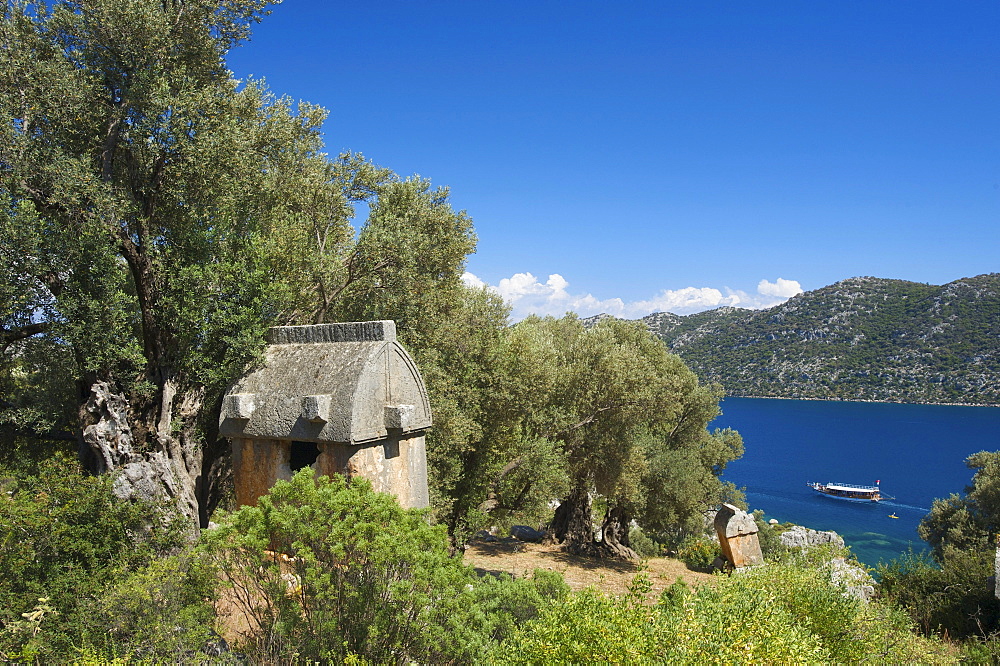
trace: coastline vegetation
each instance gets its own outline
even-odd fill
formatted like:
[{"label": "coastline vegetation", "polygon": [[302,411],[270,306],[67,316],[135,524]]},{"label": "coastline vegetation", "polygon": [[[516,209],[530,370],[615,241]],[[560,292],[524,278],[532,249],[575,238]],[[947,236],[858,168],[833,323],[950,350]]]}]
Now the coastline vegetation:
[{"label": "coastline vegetation", "polygon": [[[109,477],[90,477],[62,467],[60,502],[72,506],[100,500],[117,509],[115,516],[87,511],[35,518],[53,505],[52,497],[27,484],[18,488],[0,516],[35,530],[20,560],[3,548],[4,567],[18,575],[0,581],[0,594],[10,601],[14,586],[32,607],[19,621],[6,616],[0,632],[0,652],[6,660],[46,663],[76,659],[84,663],[183,662],[211,659],[217,663],[320,661],[326,663],[575,663],[613,659],[641,663],[729,663],[734,661],[815,663],[873,661],[937,663],[951,660],[956,654],[938,641],[913,635],[911,619],[895,604],[880,600],[865,603],[849,595],[807,557],[776,558],[767,566],[692,589],[679,582],[651,599],[649,576],[639,572],[626,595],[611,596],[593,589],[571,592],[558,573],[540,570],[525,578],[483,575],[453,556],[445,529],[429,524],[427,511],[401,509],[391,496],[372,492],[368,482],[314,477],[308,468],[277,484],[255,507],[244,507],[225,515],[194,544],[183,541],[184,531],[133,533],[135,516],[157,521],[150,508],[108,498]],[[125,537],[103,541],[104,549],[74,568],[65,566],[88,541],[79,536],[46,544],[42,538],[58,521],[71,531],[113,530]],[[27,599],[56,584],[66,595]],[[51,569],[42,572],[33,565],[39,554],[48,553]],[[224,631],[234,643],[228,647],[216,629]]]},{"label": "coastline vegetation", "polygon": [[[550,536],[573,552],[619,558],[679,549],[699,568],[713,552],[705,535],[705,517],[722,501],[741,503],[742,493],[719,477],[744,446],[738,432],[707,429],[718,410],[721,387],[698,376],[638,322],[605,321],[588,328],[574,315],[509,323],[509,309],[491,292],[462,285],[464,262],[477,243],[470,216],[451,207],[448,191],[418,177],[404,178],[352,152],[332,158],[321,151],[324,110],[274,96],[262,82],[234,82],[223,59],[269,11],[265,0],[100,0],[58,3],[12,0],[0,12],[0,255],[0,660],[26,663],[295,662],[549,663],[616,660],[656,663],[946,661],[957,656],[933,636],[966,636],[979,655],[992,651],[996,617],[975,585],[995,534],[994,459],[981,453],[972,490],[936,505],[926,523],[935,561],[904,561],[883,572],[883,598],[867,603],[852,598],[810,561],[785,557],[768,537],[769,566],[692,590],[678,584],[654,600],[641,573],[625,596],[570,590],[558,574],[543,570],[525,578],[482,576],[456,556],[469,538],[484,528],[547,522]],[[309,469],[275,486],[255,507],[234,507],[228,482],[227,443],[218,437],[219,402],[229,384],[260,357],[267,326],[392,318],[424,374],[436,423],[428,442],[432,508],[407,512],[360,480],[313,478]],[[883,325],[870,330],[880,340],[891,336]],[[949,362],[974,352],[961,346]]]}]

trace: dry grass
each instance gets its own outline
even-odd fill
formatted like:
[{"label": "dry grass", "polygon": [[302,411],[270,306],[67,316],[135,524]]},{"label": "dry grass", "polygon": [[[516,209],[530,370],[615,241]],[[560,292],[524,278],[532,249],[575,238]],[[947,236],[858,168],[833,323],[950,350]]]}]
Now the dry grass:
[{"label": "dry grass", "polygon": [[[560,572],[571,589],[578,590],[592,587],[607,594],[620,595],[626,593],[630,583],[639,570],[639,563],[609,559],[596,559],[571,555],[561,551],[559,546],[526,543],[510,539],[494,542],[471,542],[464,555],[464,562],[474,567],[481,574],[497,574],[503,572],[518,577],[529,575],[536,569]],[[668,558],[654,558],[644,562],[653,587],[648,597],[652,602],[667,587],[680,578],[691,587],[714,583],[713,575],[690,570],[679,560]],[[245,613],[245,603],[238,600],[239,593],[233,588],[225,588],[216,606],[219,617],[219,632],[231,644],[237,644],[252,631],[254,623]]]},{"label": "dry grass", "polygon": [[[497,542],[484,542],[478,541],[470,543],[464,555],[465,563],[473,566],[481,573],[507,573],[517,577],[529,575],[536,569],[551,570],[561,573],[569,586],[575,591],[591,587],[612,595],[624,594],[633,578],[639,571],[638,563],[618,560],[589,558],[571,555],[562,551],[559,546],[534,544],[505,539]],[[713,575],[689,570],[683,562],[670,558],[653,558],[644,562],[653,587],[650,597],[654,598],[679,578],[692,587],[713,583]]]}]

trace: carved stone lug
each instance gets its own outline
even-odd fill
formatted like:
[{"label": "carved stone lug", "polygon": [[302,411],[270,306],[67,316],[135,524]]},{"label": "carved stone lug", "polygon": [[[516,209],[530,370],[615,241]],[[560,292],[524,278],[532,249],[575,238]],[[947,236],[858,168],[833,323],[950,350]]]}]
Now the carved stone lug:
[{"label": "carved stone lug", "polygon": [[389,430],[409,430],[416,410],[416,405],[402,404],[401,405],[385,406],[385,427]]},{"label": "carved stone lug", "polygon": [[331,403],[331,395],[309,395],[302,398],[302,407],[301,416],[308,421],[315,423],[326,423],[329,419]]},{"label": "carved stone lug", "polygon": [[243,393],[241,394],[230,394],[225,396],[223,400],[222,411],[221,415],[223,419],[248,420],[250,419],[256,407],[253,394]]}]

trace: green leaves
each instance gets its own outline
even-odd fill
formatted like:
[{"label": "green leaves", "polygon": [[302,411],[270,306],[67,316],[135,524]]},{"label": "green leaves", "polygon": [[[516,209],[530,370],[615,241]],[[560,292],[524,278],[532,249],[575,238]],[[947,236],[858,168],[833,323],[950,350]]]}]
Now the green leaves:
[{"label": "green leaves", "polygon": [[693,373],[640,323],[606,319],[587,330],[573,315],[559,320],[528,318],[514,328],[513,338],[535,350],[531,363],[526,364],[526,374],[539,380],[533,395],[537,405],[532,423],[538,435],[557,442],[573,483],[607,498],[609,511],[616,508],[657,534],[669,529],[685,529],[722,498],[725,488],[717,478],[727,462],[742,454],[742,443],[737,433],[728,431],[710,434],[705,427],[718,414],[719,389],[701,386]]},{"label": "green leaves", "polygon": [[536,582],[482,579],[450,554],[443,526],[430,527],[423,511],[401,509],[393,497],[372,492],[370,484],[357,478],[349,483],[340,477],[315,479],[308,468],[297,473],[290,482],[279,481],[256,507],[242,507],[205,536],[207,550],[234,588],[233,596],[253,621],[248,647],[260,658],[281,660],[292,657],[340,662],[354,654],[378,663],[411,660],[427,663],[468,662],[519,623],[531,618],[544,600],[565,594],[564,584],[541,575]]},{"label": "green leaves", "polygon": [[[59,615],[46,615],[40,626],[39,660],[59,662],[80,639],[92,618],[90,604],[127,570],[144,567],[155,557],[180,544],[181,529],[177,517],[148,502],[123,502],[111,493],[113,478],[84,476],[76,465],[58,457],[41,464],[37,474],[6,483],[0,502],[0,569],[6,573],[0,580],[0,627],[7,625],[35,607],[39,597],[45,597]],[[0,656],[18,648],[29,637],[0,629]]]},{"label": "green leaves", "polygon": [[[5,6],[0,32],[0,236],[5,260],[0,271],[0,384],[6,389],[0,423],[24,423],[31,409],[36,432],[54,422],[71,429],[93,381],[107,381],[130,402],[129,427],[141,437],[156,432],[183,434],[187,441],[176,447],[150,441],[138,442],[137,450],[187,450],[180,462],[182,494],[192,497],[194,480],[202,474],[200,448],[218,418],[201,407],[215,405],[224,388],[261,352],[264,330],[278,320],[291,298],[289,268],[274,257],[269,239],[292,216],[318,219],[339,239],[350,236],[344,217],[326,218],[343,207],[344,195],[331,182],[334,169],[320,150],[321,109],[273,97],[260,82],[241,86],[231,78],[222,58],[266,12],[267,2],[256,0],[161,2],[154,0],[97,0],[84,3],[13,2]],[[37,391],[60,378],[62,390]]]},{"label": "green leaves", "polygon": [[946,630],[952,635],[979,635],[983,626],[994,627],[1000,612],[996,598],[981,582],[994,572],[996,539],[1000,529],[1000,452],[981,451],[966,458],[966,465],[975,471],[971,485],[966,487],[964,495],[955,494],[934,500],[931,509],[918,526],[918,534],[931,546],[933,559],[912,554],[881,566],[879,572],[883,587],[889,596],[907,610],[925,633]]},{"label": "green leaves", "polygon": [[947,498],[936,499],[932,505],[931,510],[918,526],[919,535],[932,546],[936,557],[940,559],[948,546],[965,550],[991,550],[997,536],[1000,532],[1000,452],[981,451],[966,458],[966,465],[975,471],[971,485],[966,487],[964,496],[953,494]]},{"label": "green leaves", "polygon": [[606,597],[590,590],[573,595],[564,602],[547,606],[538,618],[525,625],[498,649],[491,662],[509,664],[600,663],[610,660],[636,664],[775,663],[858,663],[870,660],[903,663],[930,660],[932,645],[911,635],[907,619],[896,610],[874,602],[866,604],[844,595],[843,591],[817,570],[787,565],[773,565],[722,579],[691,592],[681,587],[668,588],[656,606],[635,597]]},{"label": "green leaves", "polygon": [[948,636],[985,638],[982,629],[996,626],[1000,613],[1000,603],[992,592],[983,582],[994,574],[995,554],[994,549],[974,550],[946,544],[934,560],[924,552],[907,554],[888,563],[881,563],[875,572],[880,582],[879,590],[887,599],[905,609],[922,633],[929,635],[947,632]]}]

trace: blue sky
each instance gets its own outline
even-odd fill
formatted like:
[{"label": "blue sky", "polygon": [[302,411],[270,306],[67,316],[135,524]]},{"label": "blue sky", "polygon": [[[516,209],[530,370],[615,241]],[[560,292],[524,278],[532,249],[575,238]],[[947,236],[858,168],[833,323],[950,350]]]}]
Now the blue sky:
[{"label": "blue sky", "polygon": [[275,93],[322,105],[330,111],[324,137],[330,154],[351,149],[403,175],[418,174],[451,189],[453,205],[474,219],[480,245],[468,263],[468,281],[496,287],[513,304],[515,315],[607,312],[632,319],[659,309],[684,314],[724,304],[763,307],[848,277],[866,275],[940,284],[1000,268],[1000,2],[801,2],[604,2],[380,0],[346,3],[318,0],[287,0],[256,28],[252,41],[229,54],[229,65],[237,78],[264,78]]}]

